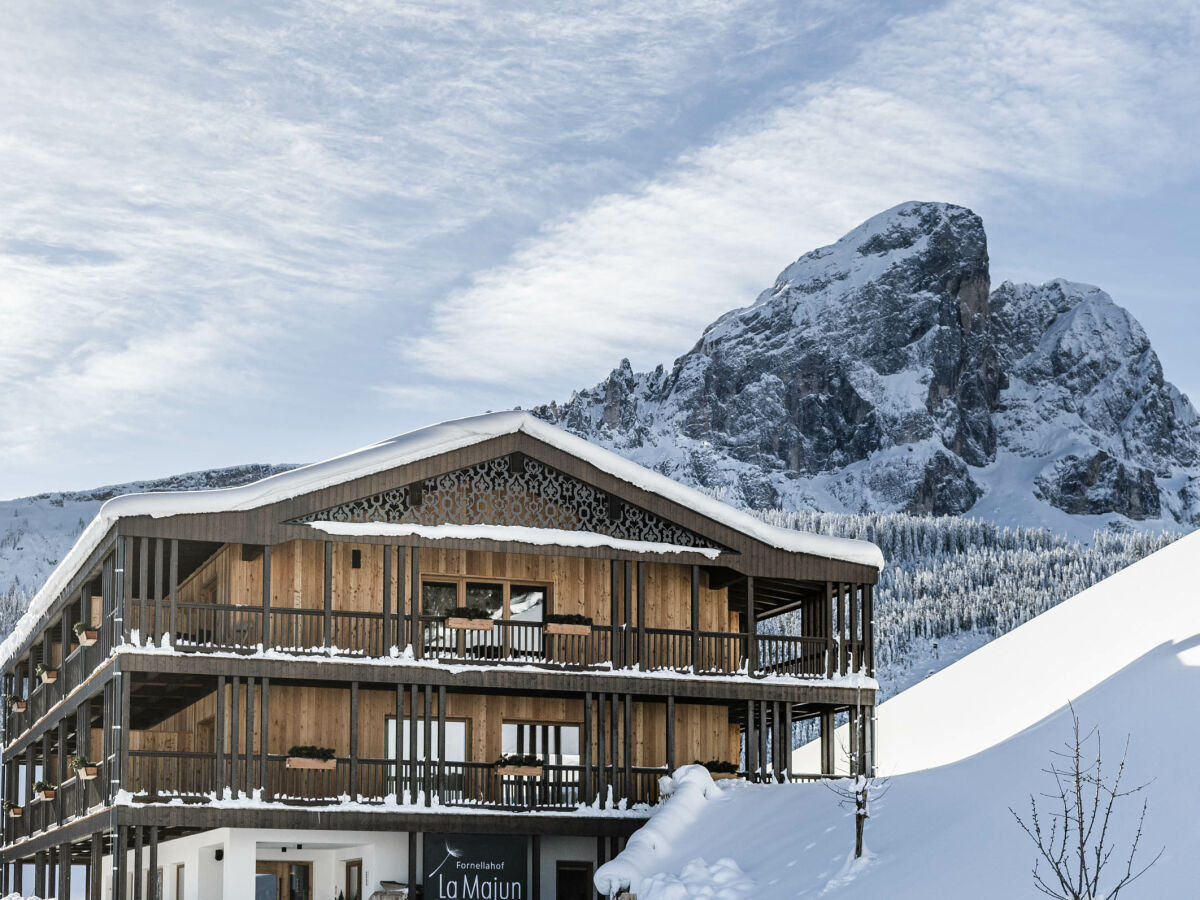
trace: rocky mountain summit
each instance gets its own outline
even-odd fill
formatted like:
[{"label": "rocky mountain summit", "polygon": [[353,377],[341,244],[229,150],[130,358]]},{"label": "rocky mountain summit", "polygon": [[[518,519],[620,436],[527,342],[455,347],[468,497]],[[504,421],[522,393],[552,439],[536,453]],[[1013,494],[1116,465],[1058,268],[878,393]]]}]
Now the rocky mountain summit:
[{"label": "rocky mountain summit", "polygon": [[951,204],[910,202],[873,217],[833,244],[803,255],[748,307],[725,314],[671,367],[636,374],[625,360],[600,385],[535,410],[539,416],[681,480],[714,490],[732,502],[754,507],[979,515],[997,521],[1089,535],[1096,526],[1190,527],[1200,522],[1200,426],[1194,406],[1168,381],[1141,325],[1098,287],[1059,280],[1040,285],[1004,283],[991,290],[986,231],[977,214]]}]

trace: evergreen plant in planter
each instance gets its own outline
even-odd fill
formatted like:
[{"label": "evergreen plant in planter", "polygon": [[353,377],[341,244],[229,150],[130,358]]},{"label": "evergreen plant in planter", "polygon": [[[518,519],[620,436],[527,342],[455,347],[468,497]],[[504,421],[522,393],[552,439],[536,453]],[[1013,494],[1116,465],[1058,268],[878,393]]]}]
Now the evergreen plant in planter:
[{"label": "evergreen plant in planter", "polygon": [[34,787],[36,798],[40,801],[51,801],[55,799],[57,786],[45,781],[36,781]]},{"label": "evergreen plant in planter", "polygon": [[494,764],[496,774],[501,776],[520,777],[541,777],[544,773],[544,761],[535,755],[506,754],[500,757]]},{"label": "evergreen plant in planter", "polygon": [[98,641],[98,630],[92,627],[89,623],[77,622],[73,626],[73,630],[77,638],[78,642],[81,646],[94,646]]},{"label": "evergreen plant in planter", "polygon": [[21,818],[23,815],[24,809],[11,800],[5,800],[3,805],[5,811],[10,818]]},{"label": "evergreen plant in planter", "polygon": [[57,681],[58,673],[56,669],[52,669],[45,662],[39,662],[35,668],[35,670],[43,684],[52,684]]},{"label": "evergreen plant in planter", "polygon": [[298,745],[290,748],[286,761],[286,767],[290,769],[304,769],[328,771],[332,771],[336,769],[337,762],[334,749],[307,745]]},{"label": "evergreen plant in planter", "polygon": [[448,613],[445,623],[447,628],[454,630],[479,631],[492,631],[494,620],[478,611],[465,607],[457,607]]},{"label": "evergreen plant in planter", "polygon": [[9,694],[7,697],[8,703],[11,710],[18,713],[24,713],[27,708],[27,701],[15,694]]},{"label": "evergreen plant in planter", "polygon": [[559,635],[570,635],[587,636],[592,633],[593,625],[592,618],[577,614],[547,614],[544,619],[544,630],[546,634]]},{"label": "evergreen plant in planter", "polygon": [[75,770],[77,778],[84,781],[96,780],[98,773],[98,765],[89,761],[86,757],[77,754],[71,758],[70,763],[71,768]]},{"label": "evergreen plant in planter", "polygon": [[733,779],[737,777],[738,772],[738,768],[736,764],[731,762],[719,760],[712,760],[702,763],[696,759],[695,764],[704,766],[709,772],[711,777],[715,780]]}]

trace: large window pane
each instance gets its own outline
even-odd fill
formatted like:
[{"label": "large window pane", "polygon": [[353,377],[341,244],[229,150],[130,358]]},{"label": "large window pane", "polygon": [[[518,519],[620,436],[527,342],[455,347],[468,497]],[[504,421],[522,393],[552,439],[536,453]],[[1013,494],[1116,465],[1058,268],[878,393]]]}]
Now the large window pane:
[{"label": "large window pane", "polygon": [[541,622],[544,614],[546,595],[545,587],[513,585],[510,590],[510,618],[518,621]]},{"label": "large window pane", "polygon": [[[445,760],[449,762],[467,762],[467,725],[465,721],[448,719],[445,723],[446,741],[446,753]],[[387,759],[394,759],[396,731],[394,717],[387,719],[386,744]],[[409,759],[409,747],[410,722],[406,719],[402,724],[403,743],[401,749],[401,759]],[[418,759],[424,759],[424,722],[420,719],[417,723]],[[440,751],[437,724],[432,722],[431,733],[433,758],[438,759]]]},{"label": "large window pane", "polygon": [[580,730],[577,725],[556,725],[504,722],[502,726],[502,753],[507,754],[536,755],[547,763],[554,765],[578,765],[580,760],[579,752]]},{"label": "large window pane", "polygon": [[465,605],[475,614],[482,618],[488,618],[499,619],[503,617],[503,589],[501,585],[497,584],[477,582],[467,582],[466,587],[466,598]]},{"label": "large window pane", "polygon": [[422,607],[425,615],[436,616],[446,615],[458,605],[457,594],[457,585],[452,582],[447,583],[439,582],[424,582],[422,589]]}]

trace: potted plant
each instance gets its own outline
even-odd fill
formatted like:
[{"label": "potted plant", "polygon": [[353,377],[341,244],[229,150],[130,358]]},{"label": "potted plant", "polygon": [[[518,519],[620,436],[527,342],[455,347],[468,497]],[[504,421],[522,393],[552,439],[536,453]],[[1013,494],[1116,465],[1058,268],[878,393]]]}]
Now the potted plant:
[{"label": "potted plant", "polygon": [[40,801],[51,801],[55,799],[57,786],[44,780],[35,782],[34,787],[36,798]]},{"label": "potted plant", "polygon": [[12,800],[4,800],[4,809],[10,818],[21,818],[23,815],[24,809]]},{"label": "potted plant", "polygon": [[9,694],[7,697],[8,703],[11,710],[18,713],[24,713],[27,708],[27,701],[16,694]]},{"label": "potted plant", "polygon": [[593,621],[591,617],[578,614],[547,614],[544,618],[544,630],[545,634],[564,635],[589,636],[592,632]]},{"label": "potted plant", "polygon": [[81,646],[94,646],[98,641],[98,629],[94,628],[90,624],[83,622],[76,622],[73,626],[73,630],[77,638],[78,642]]},{"label": "potted plant", "polygon": [[75,770],[78,779],[86,781],[95,780],[98,775],[98,765],[89,761],[82,755],[76,754],[71,758],[70,763],[71,768]]},{"label": "potted plant", "polygon": [[299,745],[289,748],[285,767],[292,769],[307,769],[327,771],[332,771],[336,769],[337,762],[334,749],[330,748],[307,745]]},{"label": "potted plant", "polygon": [[51,668],[44,662],[39,662],[35,668],[35,672],[40,678],[43,684],[52,684],[56,682],[58,674],[57,670]]},{"label": "potted plant", "polygon": [[713,780],[735,779],[738,774],[738,767],[735,763],[719,760],[712,760],[702,763],[696,759],[695,764],[704,766],[709,772]]},{"label": "potted plant", "polygon": [[445,623],[447,628],[454,630],[475,631],[489,631],[493,629],[494,620],[476,610],[465,607],[456,607],[448,613]]},{"label": "potted plant", "polygon": [[544,762],[535,755],[507,754],[501,756],[494,764],[496,774],[501,776],[538,777],[544,775]]}]

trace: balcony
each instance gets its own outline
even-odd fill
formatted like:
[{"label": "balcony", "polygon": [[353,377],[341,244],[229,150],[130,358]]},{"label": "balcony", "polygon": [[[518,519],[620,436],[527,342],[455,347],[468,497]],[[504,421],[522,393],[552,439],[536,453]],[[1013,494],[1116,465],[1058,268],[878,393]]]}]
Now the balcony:
[{"label": "balcony", "polygon": [[255,653],[265,647],[290,654],[372,658],[391,657],[393,648],[411,647],[416,657],[458,664],[525,665],[583,670],[621,668],[717,675],[747,674],[820,678],[860,668],[863,657],[863,642],[773,634],[753,634],[597,624],[581,633],[560,633],[540,622],[505,619],[486,620],[483,627],[452,627],[444,616],[399,617],[370,612],[225,605],[177,603],[173,628],[167,620],[168,609],[161,607],[164,629],[156,631],[154,606],[134,606],[132,628],[144,636],[173,632],[172,646],[178,651]]}]

